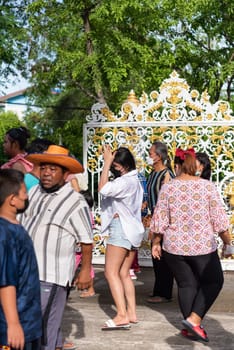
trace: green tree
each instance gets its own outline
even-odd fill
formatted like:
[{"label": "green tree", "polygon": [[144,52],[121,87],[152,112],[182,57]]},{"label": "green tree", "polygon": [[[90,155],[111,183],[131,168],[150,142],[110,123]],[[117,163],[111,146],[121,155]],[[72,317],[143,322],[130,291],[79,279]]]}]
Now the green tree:
[{"label": "green tree", "polygon": [[19,69],[24,77],[26,62],[28,55],[28,39],[26,27],[27,24],[26,9],[29,3],[29,0],[6,0],[0,2],[0,64],[1,86],[2,89],[8,81],[10,75],[13,76],[17,76]]},{"label": "green tree", "polygon": [[[132,88],[139,97],[143,91],[149,92],[158,88],[162,81],[175,69],[186,79],[190,86],[202,92],[207,89],[212,102],[221,97],[231,102],[233,98],[234,56],[234,29],[233,25],[234,5],[233,0],[155,0],[78,0],[37,0],[29,1],[26,13],[28,23],[23,27],[27,29],[29,40],[27,71],[32,83],[31,93],[37,98],[37,102],[44,107],[44,112],[40,114],[39,123],[34,123],[33,130],[46,134],[50,133],[58,141],[61,137],[66,144],[72,140],[66,130],[70,130],[71,125],[84,122],[84,118],[89,112],[92,105],[97,102],[105,102],[116,113]],[[53,96],[50,89],[55,87],[61,88],[61,93]],[[77,139],[82,136],[77,132]]]},{"label": "green tree", "polygon": [[114,111],[126,97],[129,91],[133,88],[139,95],[143,90],[148,91],[158,87],[161,82],[174,69],[178,70],[187,80],[190,85],[200,90],[207,88],[212,98],[217,99],[223,86],[228,86],[226,97],[230,99],[230,90],[233,83],[233,20],[234,6],[232,0],[193,0],[189,2],[185,0],[160,0],[156,1],[146,0],[85,0],[75,1],[71,0],[57,1],[36,0],[28,8],[28,13],[30,25],[29,30],[31,37],[30,57],[32,64],[32,77],[37,93],[48,95],[49,89],[53,86],[60,86],[66,94],[75,89],[77,96],[77,107],[90,106],[96,102],[106,102]]}]

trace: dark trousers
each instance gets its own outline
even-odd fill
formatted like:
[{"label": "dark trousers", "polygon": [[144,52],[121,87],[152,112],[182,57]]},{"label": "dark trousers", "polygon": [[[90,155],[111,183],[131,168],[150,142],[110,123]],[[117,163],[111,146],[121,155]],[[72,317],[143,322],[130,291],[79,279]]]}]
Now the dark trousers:
[{"label": "dark trousers", "polygon": [[[23,349],[24,350],[40,350],[41,348],[41,339],[39,339],[26,343],[25,344],[25,345]],[[11,348],[11,350],[15,350],[17,349]]]},{"label": "dark trousers", "polygon": [[162,255],[160,260],[152,258],[154,274],[155,276],[155,281],[153,291],[153,296],[158,296],[163,297],[167,299],[171,299],[172,297],[173,281],[173,274],[166,261],[164,256],[164,252],[162,252]]},{"label": "dark trousers", "polygon": [[164,256],[170,268],[173,273],[178,286],[178,296],[180,308],[185,320],[193,312],[203,318],[217,297],[223,285],[224,280],[223,273],[219,257],[218,256],[217,251],[210,254],[195,256],[186,256],[176,255],[164,252]]},{"label": "dark trousers", "polygon": [[65,307],[67,294],[67,287],[60,286],[47,282],[41,281],[41,302],[43,317],[43,328],[42,345],[41,350],[52,350],[56,348],[58,333],[59,335],[62,320],[63,312]]}]

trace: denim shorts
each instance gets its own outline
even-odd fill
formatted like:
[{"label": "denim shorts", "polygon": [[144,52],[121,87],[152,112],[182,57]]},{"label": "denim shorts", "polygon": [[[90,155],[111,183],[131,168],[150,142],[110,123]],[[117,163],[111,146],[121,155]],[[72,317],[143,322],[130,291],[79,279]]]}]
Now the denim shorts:
[{"label": "denim shorts", "polygon": [[128,250],[132,250],[133,248],[130,242],[126,237],[121,224],[119,217],[115,217],[117,218],[113,218],[109,226],[109,236],[107,240],[107,244],[109,244],[120,247],[125,248]]}]

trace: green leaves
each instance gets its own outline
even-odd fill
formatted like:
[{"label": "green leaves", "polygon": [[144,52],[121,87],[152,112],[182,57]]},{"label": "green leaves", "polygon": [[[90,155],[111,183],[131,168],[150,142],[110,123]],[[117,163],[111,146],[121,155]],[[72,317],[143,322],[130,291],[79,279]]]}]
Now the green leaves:
[{"label": "green leaves", "polygon": [[[97,102],[106,102],[114,113],[118,110],[132,88],[139,97],[144,90],[148,93],[157,89],[175,68],[190,86],[202,92],[207,89],[213,103],[221,96],[231,102],[233,86],[234,8],[233,0],[154,0],[78,0],[40,0],[16,1],[24,12],[13,9],[13,0],[3,2],[9,5],[4,7],[6,16],[0,16],[0,28],[3,32],[2,41],[0,35],[0,58],[6,62],[16,63],[18,67],[32,79],[34,97],[45,105],[51,104],[59,106],[53,109],[45,109],[45,114],[55,127],[64,127],[62,120],[78,119]],[[72,106],[77,106],[84,109],[80,115],[80,109],[74,109],[72,113],[64,113],[61,104],[62,100],[65,108],[69,106],[76,95],[76,103],[72,102]],[[50,96],[50,89],[58,86],[62,89],[63,96]],[[12,50],[18,42],[17,51]],[[26,48],[22,55],[18,53]],[[23,60],[25,64],[24,70],[22,66]]]}]

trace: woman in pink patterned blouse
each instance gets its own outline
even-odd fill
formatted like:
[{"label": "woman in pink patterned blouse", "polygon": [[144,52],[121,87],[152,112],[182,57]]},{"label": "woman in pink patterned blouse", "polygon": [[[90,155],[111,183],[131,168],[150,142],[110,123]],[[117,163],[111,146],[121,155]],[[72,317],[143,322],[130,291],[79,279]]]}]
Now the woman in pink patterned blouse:
[{"label": "woman in pink patterned blouse", "polygon": [[[180,308],[184,318],[182,324],[186,327],[181,332],[183,336],[197,340],[208,342],[209,340],[205,331],[201,324],[203,318],[217,297],[223,285],[223,274],[220,261],[217,252],[217,246],[215,238],[215,233],[219,234],[225,244],[230,244],[230,235],[228,231],[229,221],[217,190],[214,184],[195,175],[196,171],[196,162],[195,153],[193,149],[185,151],[177,148],[175,160],[175,169],[178,176],[161,188],[158,200],[151,223],[151,230],[155,233],[152,248],[152,255],[160,260],[161,252],[163,248],[165,258],[175,277],[178,287],[178,295]],[[163,246],[161,249],[160,242],[163,234]]]}]

